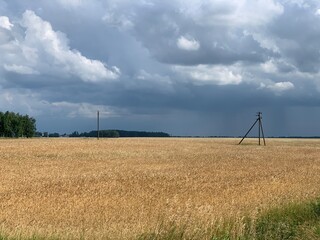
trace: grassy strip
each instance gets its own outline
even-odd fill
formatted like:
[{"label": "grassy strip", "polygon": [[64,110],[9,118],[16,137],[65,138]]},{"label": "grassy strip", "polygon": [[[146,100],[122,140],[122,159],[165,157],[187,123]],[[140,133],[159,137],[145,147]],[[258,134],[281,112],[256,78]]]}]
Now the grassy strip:
[{"label": "grassy strip", "polygon": [[292,204],[287,206],[283,208],[277,208],[270,210],[265,213],[260,215],[256,221],[255,226],[255,235],[256,239],[315,239],[314,237],[320,238],[320,198],[318,200],[310,203],[302,204]]},{"label": "grassy strip", "polygon": [[178,227],[173,224],[168,228],[160,228],[153,232],[144,234],[137,237],[138,240],[165,240],[188,239],[230,240],[234,239],[241,240],[249,240],[253,239],[260,240],[278,239],[285,240],[320,239],[320,199],[313,202],[297,204],[290,204],[286,206],[272,209],[265,212],[260,213],[256,219],[249,218],[245,218],[238,222],[225,224],[221,228],[204,230],[203,228],[188,234],[187,227]]},{"label": "grassy strip", "polygon": [[[320,239],[320,197],[318,200],[308,203],[294,204],[290,204],[286,206],[272,209],[265,212],[261,212],[256,219],[247,217],[242,219],[241,221],[227,222],[222,225],[213,226],[210,228],[206,229],[200,226],[198,228],[194,226],[178,226],[174,223],[165,224],[161,224],[152,232],[150,232],[137,236],[137,240],[168,240],[189,239],[198,240],[196,239],[225,240],[231,240],[235,239],[240,240],[249,240],[253,239],[260,240],[278,239],[285,240],[308,240]],[[59,239],[59,237],[48,237],[38,236],[35,234],[30,237],[24,237],[21,235],[10,237],[0,232],[0,240],[40,240],[51,239],[49,240]]]},{"label": "grassy strip", "polygon": [[58,240],[61,238],[54,236],[48,236],[50,237],[41,236],[37,234],[33,234],[32,236],[26,237],[21,234],[19,234],[15,236],[9,236],[0,232],[0,240]]}]

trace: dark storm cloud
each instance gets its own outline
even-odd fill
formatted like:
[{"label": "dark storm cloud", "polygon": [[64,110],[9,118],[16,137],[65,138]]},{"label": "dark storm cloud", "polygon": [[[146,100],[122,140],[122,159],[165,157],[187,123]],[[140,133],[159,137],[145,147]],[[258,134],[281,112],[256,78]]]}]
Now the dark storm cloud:
[{"label": "dark storm cloud", "polygon": [[[147,7],[143,6],[137,7],[137,16],[130,18],[133,25],[132,30],[135,36],[151,53],[155,58],[162,62],[170,64],[188,65],[203,64],[231,64],[239,61],[258,62],[262,62],[274,54],[267,49],[262,48],[257,41],[250,36],[243,34],[247,26],[235,26],[227,19],[212,19],[211,22],[205,24],[198,22],[187,12],[180,10],[181,6],[175,2],[164,1],[160,4],[155,4]],[[182,36],[193,36],[200,45],[199,51],[185,51],[185,49],[180,49],[176,42]],[[206,9],[206,6],[202,6],[200,10],[203,14],[225,16],[232,15],[234,10],[233,6],[224,6],[212,7],[212,9]]]},{"label": "dark storm cloud", "polygon": [[317,12],[316,6],[302,8],[297,5],[287,5],[283,14],[277,18],[273,25],[270,28],[270,34],[277,38],[283,55],[285,57],[300,70],[304,72],[313,72],[315,73],[319,71],[320,54],[319,53],[320,43],[318,40],[320,36],[320,16]]},{"label": "dark storm cloud", "polygon": [[[223,1],[213,0],[167,1],[147,0],[133,1],[125,0],[91,1],[87,0],[31,1],[0,1],[0,103],[1,111],[9,110],[36,115],[39,130],[70,132],[76,130],[90,130],[94,128],[96,111],[102,111],[102,127],[138,130],[161,130],[184,135],[241,135],[243,129],[250,125],[256,111],[263,111],[267,135],[320,135],[320,128],[316,121],[320,104],[319,42],[320,28],[320,5],[315,1]],[[308,128],[304,131],[301,123],[306,115],[315,116],[308,123]]]}]

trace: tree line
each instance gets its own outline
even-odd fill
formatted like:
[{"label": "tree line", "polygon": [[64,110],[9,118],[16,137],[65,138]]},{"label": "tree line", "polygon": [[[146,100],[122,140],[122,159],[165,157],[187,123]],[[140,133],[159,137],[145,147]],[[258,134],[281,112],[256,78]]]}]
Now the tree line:
[{"label": "tree line", "polygon": [[5,137],[14,138],[25,137],[29,138],[34,136],[36,131],[36,121],[34,118],[30,117],[27,115],[21,115],[18,113],[10,112],[8,111],[4,113],[0,111],[0,137]]},{"label": "tree line", "polygon": [[[166,133],[162,132],[155,132],[135,131],[115,130],[100,130],[99,133],[99,137],[104,138],[109,138],[128,137],[170,137],[170,135]],[[96,137],[98,136],[98,132],[97,131],[93,131],[81,133],[80,133],[76,131],[69,135],[69,137]]]}]

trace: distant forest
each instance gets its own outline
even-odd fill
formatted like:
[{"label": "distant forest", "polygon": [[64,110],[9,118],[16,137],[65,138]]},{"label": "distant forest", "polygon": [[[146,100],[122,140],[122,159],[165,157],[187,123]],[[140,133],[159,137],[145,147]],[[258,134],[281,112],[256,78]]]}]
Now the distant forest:
[{"label": "distant forest", "polygon": [[4,113],[0,111],[0,137],[5,137],[14,138],[25,137],[29,138],[34,136],[35,135],[36,127],[36,121],[34,118],[30,117],[27,115],[21,115],[18,113],[10,112],[8,111]]},{"label": "distant forest", "polygon": [[[167,133],[161,132],[155,132],[135,131],[115,130],[100,130],[99,133],[99,137],[104,138],[109,138],[128,137],[169,137],[171,136]],[[79,133],[76,131],[69,135],[69,137],[96,137],[98,136],[98,132],[97,131],[93,131],[81,133]]]}]

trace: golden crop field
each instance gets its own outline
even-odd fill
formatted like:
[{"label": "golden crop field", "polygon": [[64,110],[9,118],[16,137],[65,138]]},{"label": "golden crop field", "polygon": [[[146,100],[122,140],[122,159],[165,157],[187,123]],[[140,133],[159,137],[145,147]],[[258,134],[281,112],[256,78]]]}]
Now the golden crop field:
[{"label": "golden crop field", "polygon": [[176,138],[157,139],[153,138],[113,139],[43,139],[0,139],[0,231],[8,236],[30,236],[35,233],[41,236],[56,236],[67,239],[135,239],[142,234],[161,230],[163,226],[174,224],[185,227],[186,231],[190,232],[219,225],[228,219],[241,218],[246,215],[254,215],[261,210],[291,202],[313,199],[320,196],[320,140],[267,140],[267,146],[256,146],[256,140],[246,140],[244,145],[237,145],[239,139],[198,139]]}]

